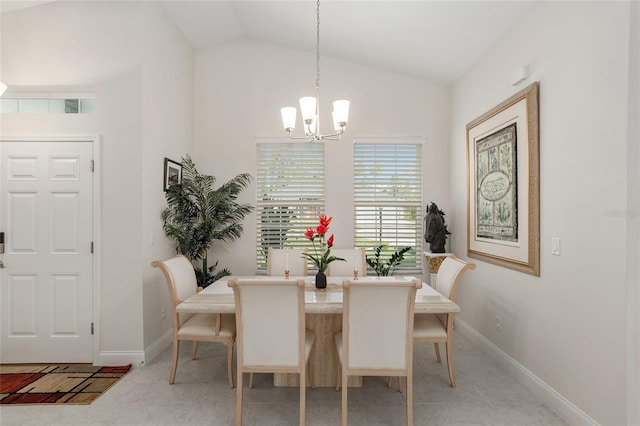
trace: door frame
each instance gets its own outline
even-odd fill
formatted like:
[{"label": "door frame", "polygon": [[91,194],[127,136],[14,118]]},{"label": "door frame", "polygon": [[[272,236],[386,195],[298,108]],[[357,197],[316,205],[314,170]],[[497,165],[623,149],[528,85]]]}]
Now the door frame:
[{"label": "door frame", "polygon": [[92,155],[94,164],[92,188],[92,206],[93,212],[92,219],[93,223],[92,230],[93,235],[92,278],[92,290],[93,294],[92,307],[93,339],[93,345],[92,364],[96,365],[96,363],[99,359],[100,348],[99,344],[100,340],[100,330],[99,321],[101,317],[100,309],[101,271],[101,202],[102,198],[101,191],[102,184],[101,151],[102,137],[96,134],[90,135],[40,135],[36,136],[26,135],[6,135],[0,134],[0,143],[5,142],[85,142],[90,142],[92,147]]}]

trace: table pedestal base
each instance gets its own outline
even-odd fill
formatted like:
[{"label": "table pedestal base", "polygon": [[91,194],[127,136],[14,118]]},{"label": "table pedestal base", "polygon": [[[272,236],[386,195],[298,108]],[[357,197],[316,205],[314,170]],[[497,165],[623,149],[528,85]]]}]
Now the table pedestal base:
[{"label": "table pedestal base", "polygon": [[[335,346],[334,334],[342,330],[342,314],[306,314],[305,320],[307,328],[313,330],[316,334],[315,344],[311,354],[313,366],[314,380],[315,387],[334,387],[335,389],[338,367],[337,356]],[[274,373],[274,386],[299,386],[298,374]],[[348,383],[350,387],[362,387],[362,377],[356,376],[351,376]]]}]

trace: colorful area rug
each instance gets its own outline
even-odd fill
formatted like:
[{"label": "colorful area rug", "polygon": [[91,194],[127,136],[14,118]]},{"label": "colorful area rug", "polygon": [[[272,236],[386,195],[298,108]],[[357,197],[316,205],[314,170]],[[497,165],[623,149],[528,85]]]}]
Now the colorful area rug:
[{"label": "colorful area rug", "polygon": [[103,367],[87,365],[35,365],[0,365],[0,404],[90,404],[130,371],[132,365],[111,367]]}]

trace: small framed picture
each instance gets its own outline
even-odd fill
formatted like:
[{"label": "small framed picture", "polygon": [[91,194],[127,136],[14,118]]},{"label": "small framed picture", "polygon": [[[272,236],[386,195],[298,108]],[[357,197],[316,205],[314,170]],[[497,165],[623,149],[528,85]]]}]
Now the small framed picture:
[{"label": "small framed picture", "polygon": [[164,158],[164,179],[163,188],[166,192],[171,185],[181,183],[182,177],[182,166],[181,164],[167,158]]}]

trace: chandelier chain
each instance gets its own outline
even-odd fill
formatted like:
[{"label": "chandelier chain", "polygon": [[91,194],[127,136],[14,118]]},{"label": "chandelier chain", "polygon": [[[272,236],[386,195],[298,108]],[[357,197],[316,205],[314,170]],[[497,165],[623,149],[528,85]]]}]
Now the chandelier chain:
[{"label": "chandelier chain", "polygon": [[317,0],[316,17],[317,15],[316,40],[316,89],[319,89],[320,72],[320,68],[319,64],[320,60],[320,0]]}]

